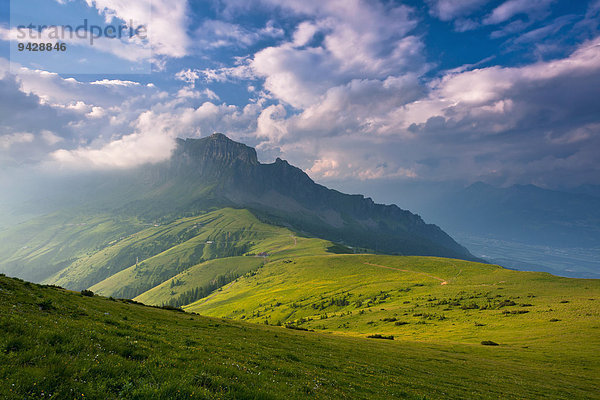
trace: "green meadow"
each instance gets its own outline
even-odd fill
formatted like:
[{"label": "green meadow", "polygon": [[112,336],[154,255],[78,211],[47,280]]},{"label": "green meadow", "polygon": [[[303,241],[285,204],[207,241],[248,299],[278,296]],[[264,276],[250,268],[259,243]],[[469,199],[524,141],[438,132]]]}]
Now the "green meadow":
[{"label": "green meadow", "polygon": [[597,388],[600,383],[593,342],[580,352],[590,354],[586,363],[572,363],[551,351],[535,352],[513,345],[485,346],[478,344],[423,341],[400,337],[393,341],[340,336],[208,317],[134,304],[129,301],[86,296],[54,287],[42,286],[0,276],[0,397],[8,399],[39,398],[74,399],[303,399],[309,397],[327,399],[467,399],[516,399],[533,398],[556,399],[600,399]]},{"label": "green meadow", "polygon": [[44,286],[0,276],[0,398],[196,399],[277,399],[281,398],[414,399],[600,399],[600,281],[563,278],[544,273],[511,271],[498,266],[445,258],[351,253],[359,251],[270,223],[247,210],[227,208],[192,216],[180,216],[151,223],[129,218],[53,215],[3,233],[1,251],[7,270],[37,271]]},{"label": "green meadow", "polygon": [[255,273],[239,278],[211,296],[184,307],[185,310],[207,315],[273,325],[290,326],[339,335],[365,337],[372,335],[393,336],[395,340],[475,346],[490,340],[517,357],[531,357],[531,363],[553,358],[567,368],[600,370],[600,310],[600,281],[562,278],[545,273],[512,271],[496,266],[443,258],[366,255],[331,255],[280,260],[266,264]]}]

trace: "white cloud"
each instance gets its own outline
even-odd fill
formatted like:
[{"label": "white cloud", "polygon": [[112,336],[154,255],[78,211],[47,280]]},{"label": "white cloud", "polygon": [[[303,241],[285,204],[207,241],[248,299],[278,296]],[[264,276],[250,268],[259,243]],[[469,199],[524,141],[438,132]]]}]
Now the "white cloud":
[{"label": "white cloud", "polygon": [[471,13],[479,8],[491,0],[427,0],[430,10],[430,14],[444,21],[448,21],[471,14]]},{"label": "white cloud", "polygon": [[483,20],[483,24],[498,24],[509,20],[513,17],[520,14],[525,14],[531,17],[543,14],[547,11],[552,3],[557,0],[509,0],[494,9],[490,15]]},{"label": "white cloud", "polygon": [[109,22],[116,18],[126,22],[133,20],[135,25],[141,24],[148,27],[148,36],[154,54],[159,55],[179,58],[187,55],[191,42],[187,34],[189,9],[187,0],[165,0],[139,1],[105,0],[85,0],[90,7],[95,7]]},{"label": "white cloud", "polygon": [[305,171],[311,176],[318,178],[327,178],[336,177],[340,175],[338,170],[339,164],[337,160],[333,159],[322,158],[315,161],[311,168]]},{"label": "white cloud", "polygon": [[48,145],[53,146],[65,140],[51,131],[47,130],[43,130],[41,133],[42,138]]},{"label": "white cloud", "polygon": [[139,82],[120,80],[114,80],[104,79],[102,80],[90,82],[90,84],[95,85],[100,85],[109,87],[114,86],[121,86],[125,87],[140,86]]},{"label": "white cloud", "polygon": [[62,166],[89,169],[100,169],[129,168],[146,163],[155,163],[168,159],[174,146],[174,142],[169,137],[158,132],[147,132],[145,133],[136,133],[124,136],[105,145],[99,148],[86,147],[68,151],[63,149],[55,151],[52,155],[55,160],[59,162]]},{"label": "white cloud", "polygon": [[0,136],[0,148],[4,149],[8,149],[16,144],[23,143],[28,143],[33,142],[34,138],[35,138],[33,134],[29,133],[16,133],[12,134],[4,135]]},{"label": "white cloud", "polygon": [[[319,102],[321,97],[334,87],[345,85],[355,79],[384,79],[391,75],[397,76],[419,70],[424,71],[429,67],[424,61],[422,40],[408,33],[417,25],[410,8],[360,1],[341,2],[291,1],[280,6],[309,19],[300,23],[296,28],[292,41],[260,50],[250,59],[249,64],[256,76],[264,79],[264,88],[277,99],[300,109],[305,109]],[[310,43],[317,33],[323,38],[319,42]]]}]

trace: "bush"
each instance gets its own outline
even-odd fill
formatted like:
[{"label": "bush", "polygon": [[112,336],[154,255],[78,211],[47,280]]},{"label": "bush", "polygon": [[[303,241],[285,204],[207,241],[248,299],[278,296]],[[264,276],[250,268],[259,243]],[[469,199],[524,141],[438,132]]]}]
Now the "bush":
[{"label": "bush", "polygon": [[182,312],[182,313],[185,312],[182,308],[178,307],[174,307],[169,305],[164,305],[160,307],[162,309],[171,311]]},{"label": "bush", "polygon": [[481,342],[482,345],[491,346],[498,346],[499,344],[495,342],[487,340]]},{"label": "bush", "polygon": [[394,340],[394,336],[392,335],[387,336],[379,334],[375,334],[367,336],[367,338],[379,339]]},{"label": "bush", "polygon": [[393,325],[398,326],[406,325],[409,323],[405,321],[398,321]]},{"label": "bush", "polygon": [[52,301],[49,299],[47,299],[43,301],[38,303],[37,304],[40,310],[45,311],[51,310],[55,308],[52,304]]},{"label": "bush", "polygon": [[501,308],[507,306],[514,306],[517,304],[514,301],[510,300],[504,300],[498,304],[497,307],[497,308]]},{"label": "bush", "polygon": [[312,330],[294,325],[288,324],[289,325],[285,325],[285,328],[294,330],[307,331],[312,331]]},{"label": "bush", "polygon": [[84,296],[89,297],[93,297],[94,295],[93,291],[85,289],[81,291],[81,295]]}]

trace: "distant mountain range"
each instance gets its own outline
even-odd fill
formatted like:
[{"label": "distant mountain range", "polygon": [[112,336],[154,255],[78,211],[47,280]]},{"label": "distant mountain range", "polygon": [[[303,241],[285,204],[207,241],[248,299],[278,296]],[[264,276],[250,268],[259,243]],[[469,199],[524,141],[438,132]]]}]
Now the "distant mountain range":
[{"label": "distant mountain range", "polygon": [[545,189],[532,185],[517,185],[505,188],[500,188],[478,182],[462,190],[449,193],[433,201],[427,206],[428,210],[427,215],[452,231],[458,231],[480,236],[496,237],[525,244],[561,247],[600,247],[600,198],[586,193],[575,193]]}]

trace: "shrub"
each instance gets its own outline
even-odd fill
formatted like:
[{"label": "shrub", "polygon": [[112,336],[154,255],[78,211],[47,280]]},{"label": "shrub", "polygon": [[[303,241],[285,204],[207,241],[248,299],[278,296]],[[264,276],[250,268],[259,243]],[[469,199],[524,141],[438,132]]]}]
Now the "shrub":
[{"label": "shrub", "polygon": [[464,304],[461,307],[461,309],[465,310],[472,309],[479,309],[479,305],[474,302],[470,302],[472,303]]},{"label": "shrub", "polygon": [[45,311],[51,310],[55,308],[52,304],[52,301],[49,299],[47,299],[43,301],[38,303],[37,304],[40,310]]},{"label": "shrub", "polygon": [[508,310],[504,310],[502,313],[507,315],[511,314],[513,315],[524,314],[530,312],[527,310],[516,310],[510,311]]},{"label": "shrub", "polygon": [[553,318],[549,320],[551,321],[549,322],[556,322],[560,321],[560,319],[554,318]]},{"label": "shrub", "polygon": [[166,310],[180,312],[185,312],[182,308],[178,307],[174,307],[169,305],[164,305],[159,308]]},{"label": "shrub", "polygon": [[284,326],[288,329],[304,331],[312,331],[312,330],[294,325],[289,324]]},{"label": "shrub", "polygon": [[507,300],[504,300],[497,305],[497,308],[501,308],[507,306],[514,306],[517,304],[514,301],[506,299]]},{"label": "shrub", "polygon": [[367,338],[379,339],[394,340],[394,336],[392,335],[387,336],[379,334],[375,334],[367,336]]},{"label": "shrub", "polygon": [[81,295],[84,296],[89,297],[93,297],[94,295],[93,291],[85,289],[81,291]]},{"label": "shrub", "polygon": [[491,346],[498,346],[499,344],[495,342],[489,340],[485,340],[481,342],[482,345]]},{"label": "shrub", "polygon": [[400,326],[408,324],[408,322],[404,321],[398,321],[393,325],[398,326]]}]

